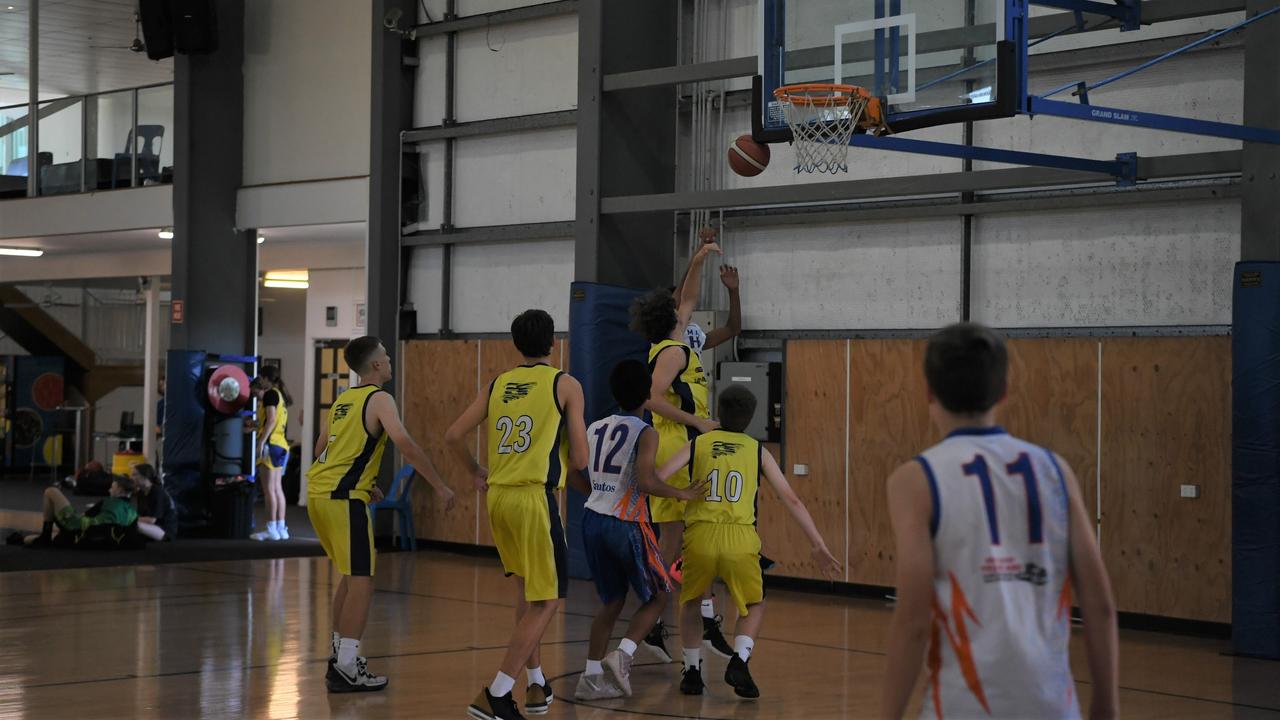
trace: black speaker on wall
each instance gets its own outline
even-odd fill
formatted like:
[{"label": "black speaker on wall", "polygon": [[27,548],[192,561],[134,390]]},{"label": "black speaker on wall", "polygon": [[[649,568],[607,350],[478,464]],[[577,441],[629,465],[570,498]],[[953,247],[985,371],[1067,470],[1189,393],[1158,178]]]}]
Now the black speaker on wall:
[{"label": "black speaker on wall", "polygon": [[174,48],[178,53],[209,53],[215,51],[218,47],[215,7],[215,0],[171,0],[169,11],[173,28]]},{"label": "black speaker on wall", "polygon": [[171,0],[140,0],[138,10],[147,56],[154,61],[170,57],[174,54],[174,42],[170,11]]},{"label": "black speaker on wall", "polygon": [[175,53],[208,53],[217,50],[215,0],[140,0],[139,13],[148,57],[154,60],[170,57]]}]

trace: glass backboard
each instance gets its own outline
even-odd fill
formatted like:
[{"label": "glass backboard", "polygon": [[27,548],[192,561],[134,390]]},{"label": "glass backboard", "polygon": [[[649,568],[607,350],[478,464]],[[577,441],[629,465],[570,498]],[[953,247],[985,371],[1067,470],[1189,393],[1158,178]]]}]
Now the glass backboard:
[{"label": "glass backboard", "polygon": [[761,127],[766,134],[786,130],[785,118],[772,93],[778,86],[799,83],[841,83],[862,86],[887,102],[889,128],[896,132],[930,126],[1012,114],[1001,102],[1001,83],[1013,74],[1013,43],[1003,43],[1016,25],[1006,17],[1010,0],[761,0]]}]

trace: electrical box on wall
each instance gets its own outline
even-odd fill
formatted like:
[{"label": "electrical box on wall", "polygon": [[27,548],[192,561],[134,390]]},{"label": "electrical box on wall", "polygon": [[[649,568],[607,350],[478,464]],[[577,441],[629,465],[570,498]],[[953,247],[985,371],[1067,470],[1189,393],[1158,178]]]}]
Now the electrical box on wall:
[{"label": "electrical box on wall", "polygon": [[780,442],[782,423],[782,364],[775,362],[721,362],[718,367],[716,390],[717,394],[732,385],[744,386],[757,398],[757,408],[754,417],[745,434],[764,442]]}]

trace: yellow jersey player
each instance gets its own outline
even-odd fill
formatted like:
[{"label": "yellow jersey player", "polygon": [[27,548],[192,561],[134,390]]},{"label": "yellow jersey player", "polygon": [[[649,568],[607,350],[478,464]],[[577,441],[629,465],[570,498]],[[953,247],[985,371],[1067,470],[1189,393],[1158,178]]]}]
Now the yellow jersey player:
[{"label": "yellow jersey player", "polygon": [[724,678],[739,697],[754,699],[761,695],[747,667],[763,619],[764,595],[756,512],[760,478],[768,481],[812,544],[812,553],[820,568],[833,578],[842,565],[831,555],[805,506],[793,491],[770,452],[744,432],[756,410],[756,398],[742,386],[732,385],[719,393],[718,410],[722,429],[700,435],[674,455],[660,470],[659,478],[665,480],[684,468],[699,482],[707,482],[705,496],[689,502],[685,510],[683,544],[683,583],[680,595],[684,668],[680,691],[687,695],[701,695],[704,686],[701,674],[700,606],[702,597],[717,576],[723,581],[739,611],[732,654]]},{"label": "yellow jersey player", "polygon": [[[652,378],[650,399],[646,407],[652,414],[653,425],[658,434],[657,464],[661,465],[699,434],[715,429],[719,425],[710,419],[707,378],[699,356],[685,340],[687,326],[697,303],[700,271],[707,257],[721,250],[715,243],[704,243],[695,254],[681,288],[678,301],[668,290],[656,290],[637,300],[631,309],[631,328],[650,341],[649,365]],[[679,555],[683,526],[684,502],[675,498],[650,498],[651,520],[658,527],[660,549],[664,558],[673,559]],[[704,618],[704,635],[710,646],[727,658],[731,650],[720,631],[718,622],[711,611],[712,618]],[[671,661],[663,640],[665,633],[664,623],[658,622],[643,643],[662,660]],[[682,488],[689,486],[688,473],[682,470],[669,479],[672,486]]]},{"label": "yellow jersey player", "polygon": [[290,447],[286,435],[290,406],[293,400],[279,373],[279,368],[274,366],[263,366],[251,385],[251,392],[260,403],[257,433],[257,447],[258,466],[262,471],[260,476],[267,516],[266,529],[251,536],[255,540],[289,540],[289,535],[286,520],[286,502],[282,485],[283,476],[288,464]]},{"label": "yellow jersey player", "polygon": [[[517,623],[504,658],[492,684],[484,688],[468,709],[469,716],[478,720],[508,720],[521,717],[513,696],[514,682],[522,666],[529,670],[525,710],[531,714],[546,714],[554,698],[541,667],[539,643],[568,588],[566,541],[556,497],[569,471],[580,472],[587,466],[587,436],[583,418],[584,396],[579,381],[547,364],[554,345],[554,321],[544,310],[529,310],[516,317],[511,326],[512,339],[526,362],[499,375],[450,427],[445,438],[454,452],[470,468],[478,489],[486,491],[491,531],[505,571],[517,579]],[[484,422],[488,440],[487,468],[478,464],[468,448],[467,435]]]},{"label": "yellow jersey player", "polygon": [[431,484],[446,507],[453,507],[453,492],[443,483],[430,460],[403,427],[393,397],[380,387],[392,379],[391,359],[377,337],[366,336],[350,341],[343,352],[347,363],[363,383],[338,395],[330,411],[327,426],[320,431],[315,450],[316,458],[308,473],[308,514],[319,541],[342,577],[334,596],[332,648],[325,682],[329,692],[359,692],[385,689],[387,678],[370,674],[359,649],[372,597],[375,560],[372,523],[367,503],[382,499],[382,492],[375,484],[387,439],[391,440],[415,469]]}]

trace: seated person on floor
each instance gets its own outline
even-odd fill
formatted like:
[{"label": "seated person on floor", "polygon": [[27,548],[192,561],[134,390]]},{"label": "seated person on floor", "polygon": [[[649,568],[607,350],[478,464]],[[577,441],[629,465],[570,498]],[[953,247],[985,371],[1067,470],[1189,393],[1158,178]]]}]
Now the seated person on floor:
[{"label": "seated person on floor", "polygon": [[177,530],[177,513],[175,503],[165,489],[153,466],[144,463],[133,467],[130,477],[137,490],[135,497],[138,517],[137,526],[138,532],[149,540],[158,541],[175,539]]},{"label": "seated person on floor", "polygon": [[56,523],[60,535],[66,534],[79,539],[93,528],[101,526],[115,526],[125,532],[136,524],[138,516],[130,500],[136,490],[132,478],[117,476],[110,487],[109,497],[90,507],[82,514],[73,507],[62,492],[54,487],[46,488],[43,498],[43,523],[41,533],[25,539],[26,544],[49,544],[53,538],[52,528]]}]

